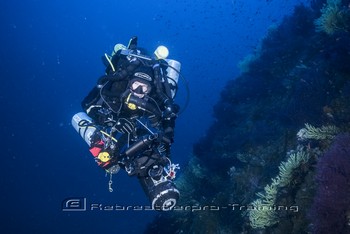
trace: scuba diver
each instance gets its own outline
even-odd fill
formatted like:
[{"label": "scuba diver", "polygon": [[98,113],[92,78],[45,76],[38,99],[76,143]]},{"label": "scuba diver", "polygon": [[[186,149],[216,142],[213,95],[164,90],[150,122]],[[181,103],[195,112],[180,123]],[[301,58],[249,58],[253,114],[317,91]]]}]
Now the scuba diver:
[{"label": "scuba diver", "polygon": [[132,37],[127,46],[116,44],[111,56],[105,54],[103,60],[106,67],[105,74],[98,80],[97,84],[84,99],[82,103],[83,112],[75,114],[72,119],[72,125],[89,146],[90,151],[98,165],[110,175],[109,189],[112,193],[112,175],[118,173],[120,168],[124,169],[128,175],[137,177],[144,191],[150,200],[153,210],[170,210],[175,206],[180,194],[173,182],[179,164],[172,164],[170,157],[170,149],[173,142],[175,123],[180,108],[174,101],[177,90],[177,86],[181,64],[177,60],[167,59],[169,53],[166,47],[160,46],[155,50],[153,58],[141,53],[141,49],[137,47],[137,37]]}]

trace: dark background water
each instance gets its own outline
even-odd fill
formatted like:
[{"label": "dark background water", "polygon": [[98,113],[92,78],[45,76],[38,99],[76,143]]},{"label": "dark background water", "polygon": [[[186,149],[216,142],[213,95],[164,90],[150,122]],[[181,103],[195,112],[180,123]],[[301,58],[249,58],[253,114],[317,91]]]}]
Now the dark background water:
[{"label": "dark background water", "polygon": [[[92,233],[103,231],[138,233],[142,231],[147,223],[157,214],[151,211],[110,211],[62,212],[61,207],[63,200],[72,197],[84,197],[91,203],[107,205],[147,205],[148,201],[135,178],[128,178],[123,171],[114,178],[114,193],[109,193],[107,187],[108,180],[101,169],[96,166],[85,143],[70,125],[71,116],[80,110],[80,102],[104,71],[100,58],[105,52],[110,53],[115,43],[120,42],[126,44],[131,36],[138,35],[140,46],[152,51],[159,45],[166,45],[170,51],[170,57],[182,62],[182,73],[189,82],[190,92],[190,103],[187,109],[178,119],[172,161],[185,164],[192,152],[192,146],[203,134],[212,121],[212,107],[218,99],[221,90],[225,83],[239,74],[237,63],[256,48],[270,26],[277,23],[301,1],[258,1],[228,0],[206,1],[199,0],[189,1],[143,1],[139,0],[119,1],[81,1],[5,0],[0,3],[1,31],[0,69],[1,73],[0,97],[1,111],[1,147],[2,151],[1,176],[1,191],[2,233],[70,233],[81,231]],[[182,85],[177,101],[184,105],[186,93]]]}]

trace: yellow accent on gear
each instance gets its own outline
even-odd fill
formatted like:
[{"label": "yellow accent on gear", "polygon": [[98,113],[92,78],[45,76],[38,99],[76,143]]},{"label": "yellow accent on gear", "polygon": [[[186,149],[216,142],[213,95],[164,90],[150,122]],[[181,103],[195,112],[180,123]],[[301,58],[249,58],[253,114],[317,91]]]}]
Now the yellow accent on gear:
[{"label": "yellow accent on gear", "polygon": [[109,63],[114,73],[115,71],[115,69],[110,57],[105,53],[105,55],[104,53],[105,57]]},{"label": "yellow accent on gear", "polygon": [[132,103],[128,103],[128,108],[132,110],[136,110],[137,109],[136,105]]},{"label": "yellow accent on gear", "polygon": [[125,103],[127,104],[128,108],[132,110],[136,110],[137,108],[137,106],[135,104],[131,103],[129,103],[129,98],[130,100],[131,93],[130,93],[127,98]]},{"label": "yellow accent on gear", "polygon": [[101,152],[100,154],[99,152],[98,159],[101,160],[103,162],[108,162],[110,159],[111,158],[108,152]]},{"label": "yellow accent on gear", "polygon": [[111,135],[101,130],[100,131],[101,133],[110,138],[115,142],[118,143],[118,140],[116,139]]}]

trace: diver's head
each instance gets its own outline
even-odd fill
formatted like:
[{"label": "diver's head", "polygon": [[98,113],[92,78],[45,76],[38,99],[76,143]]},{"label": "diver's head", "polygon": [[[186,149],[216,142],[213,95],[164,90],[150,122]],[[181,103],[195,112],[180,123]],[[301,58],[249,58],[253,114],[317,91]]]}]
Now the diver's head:
[{"label": "diver's head", "polygon": [[142,98],[146,95],[150,93],[151,89],[151,86],[149,82],[143,79],[137,78],[135,78],[131,80],[130,83],[129,88],[130,86],[130,91],[137,97]]}]

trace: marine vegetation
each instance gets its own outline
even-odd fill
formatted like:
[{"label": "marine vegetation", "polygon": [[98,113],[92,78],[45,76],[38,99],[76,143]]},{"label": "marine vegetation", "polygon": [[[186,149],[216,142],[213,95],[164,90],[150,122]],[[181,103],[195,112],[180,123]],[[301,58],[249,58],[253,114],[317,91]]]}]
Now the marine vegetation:
[{"label": "marine vegetation", "polygon": [[327,4],[325,4],[321,10],[322,15],[314,21],[315,23],[316,31],[319,32],[323,31],[324,32],[330,35],[331,35],[338,31],[344,31],[349,32],[350,28],[350,11],[349,7],[346,7],[342,5],[342,0],[327,0]]},{"label": "marine vegetation", "polygon": [[293,176],[293,171],[297,169],[301,164],[305,164],[309,158],[309,153],[302,150],[291,153],[287,161],[281,163],[279,167],[279,175],[272,179],[272,183],[264,187],[264,193],[259,192],[257,194],[260,198],[252,202],[252,208],[249,212],[249,218],[251,227],[256,228],[262,228],[270,226],[278,222],[278,218],[277,211],[273,208],[276,204],[278,189],[282,188],[288,185],[292,182]]},{"label": "marine vegetation", "polygon": [[297,134],[299,140],[303,140],[312,139],[319,140],[332,139],[338,132],[339,134],[339,129],[335,126],[334,125],[328,126],[322,126],[321,128],[317,128],[311,125],[306,123],[305,126],[305,128],[302,128]]},{"label": "marine vegetation", "polygon": [[[342,165],[349,165],[348,151],[343,142],[349,141],[350,123],[350,66],[346,61],[350,61],[350,32],[345,28],[335,24],[336,29],[331,34],[315,29],[315,23],[327,12],[326,7],[335,6],[341,11],[347,12],[350,0],[338,1],[314,0],[310,6],[301,5],[296,7],[293,14],[287,17],[262,40],[258,53],[244,64],[244,72],[230,80],[221,92],[220,100],[213,108],[213,115],[216,120],[208,129],[205,136],[194,145],[191,159],[177,183],[181,193],[181,204],[174,211],[160,214],[149,226],[145,233],[326,233],[335,225],[347,231],[350,214],[349,207],[340,209],[341,202],[336,202],[337,206],[332,214],[341,215],[342,219],[334,220],[336,216],[329,219],[329,225],[322,225],[317,220],[327,221],[327,213],[321,203],[327,204],[339,199],[334,193],[327,198],[330,188],[341,196],[349,195],[348,173]],[[338,187],[329,187],[331,181],[321,175],[328,173],[333,179],[339,179]],[[343,151],[338,157],[335,149]],[[328,155],[332,155],[336,160],[332,162]],[[342,199],[349,205],[348,197]]]},{"label": "marine vegetation", "polygon": [[[259,192],[256,194],[259,198],[251,203],[253,209],[250,209],[248,213],[250,224],[252,228],[263,228],[271,226],[280,221],[275,207],[277,199],[278,191],[285,187],[289,186],[292,182],[294,177],[293,173],[308,162],[310,155],[318,155],[317,151],[312,152],[313,150],[309,147],[306,151],[299,145],[296,151],[292,150],[286,154],[289,154],[288,159],[279,165],[279,172],[277,176],[271,179],[271,183],[265,186],[263,193]],[[305,128],[302,128],[297,134],[298,140],[303,141],[307,139],[323,140],[332,139],[339,133],[339,129],[335,126],[324,126],[317,128],[309,124],[305,124]],[[350,157],[349,159],[349,165],[350,163]],[[350,143],[350,138],[348,142]],[[350,208],[350,201],[349,206]]]}]

